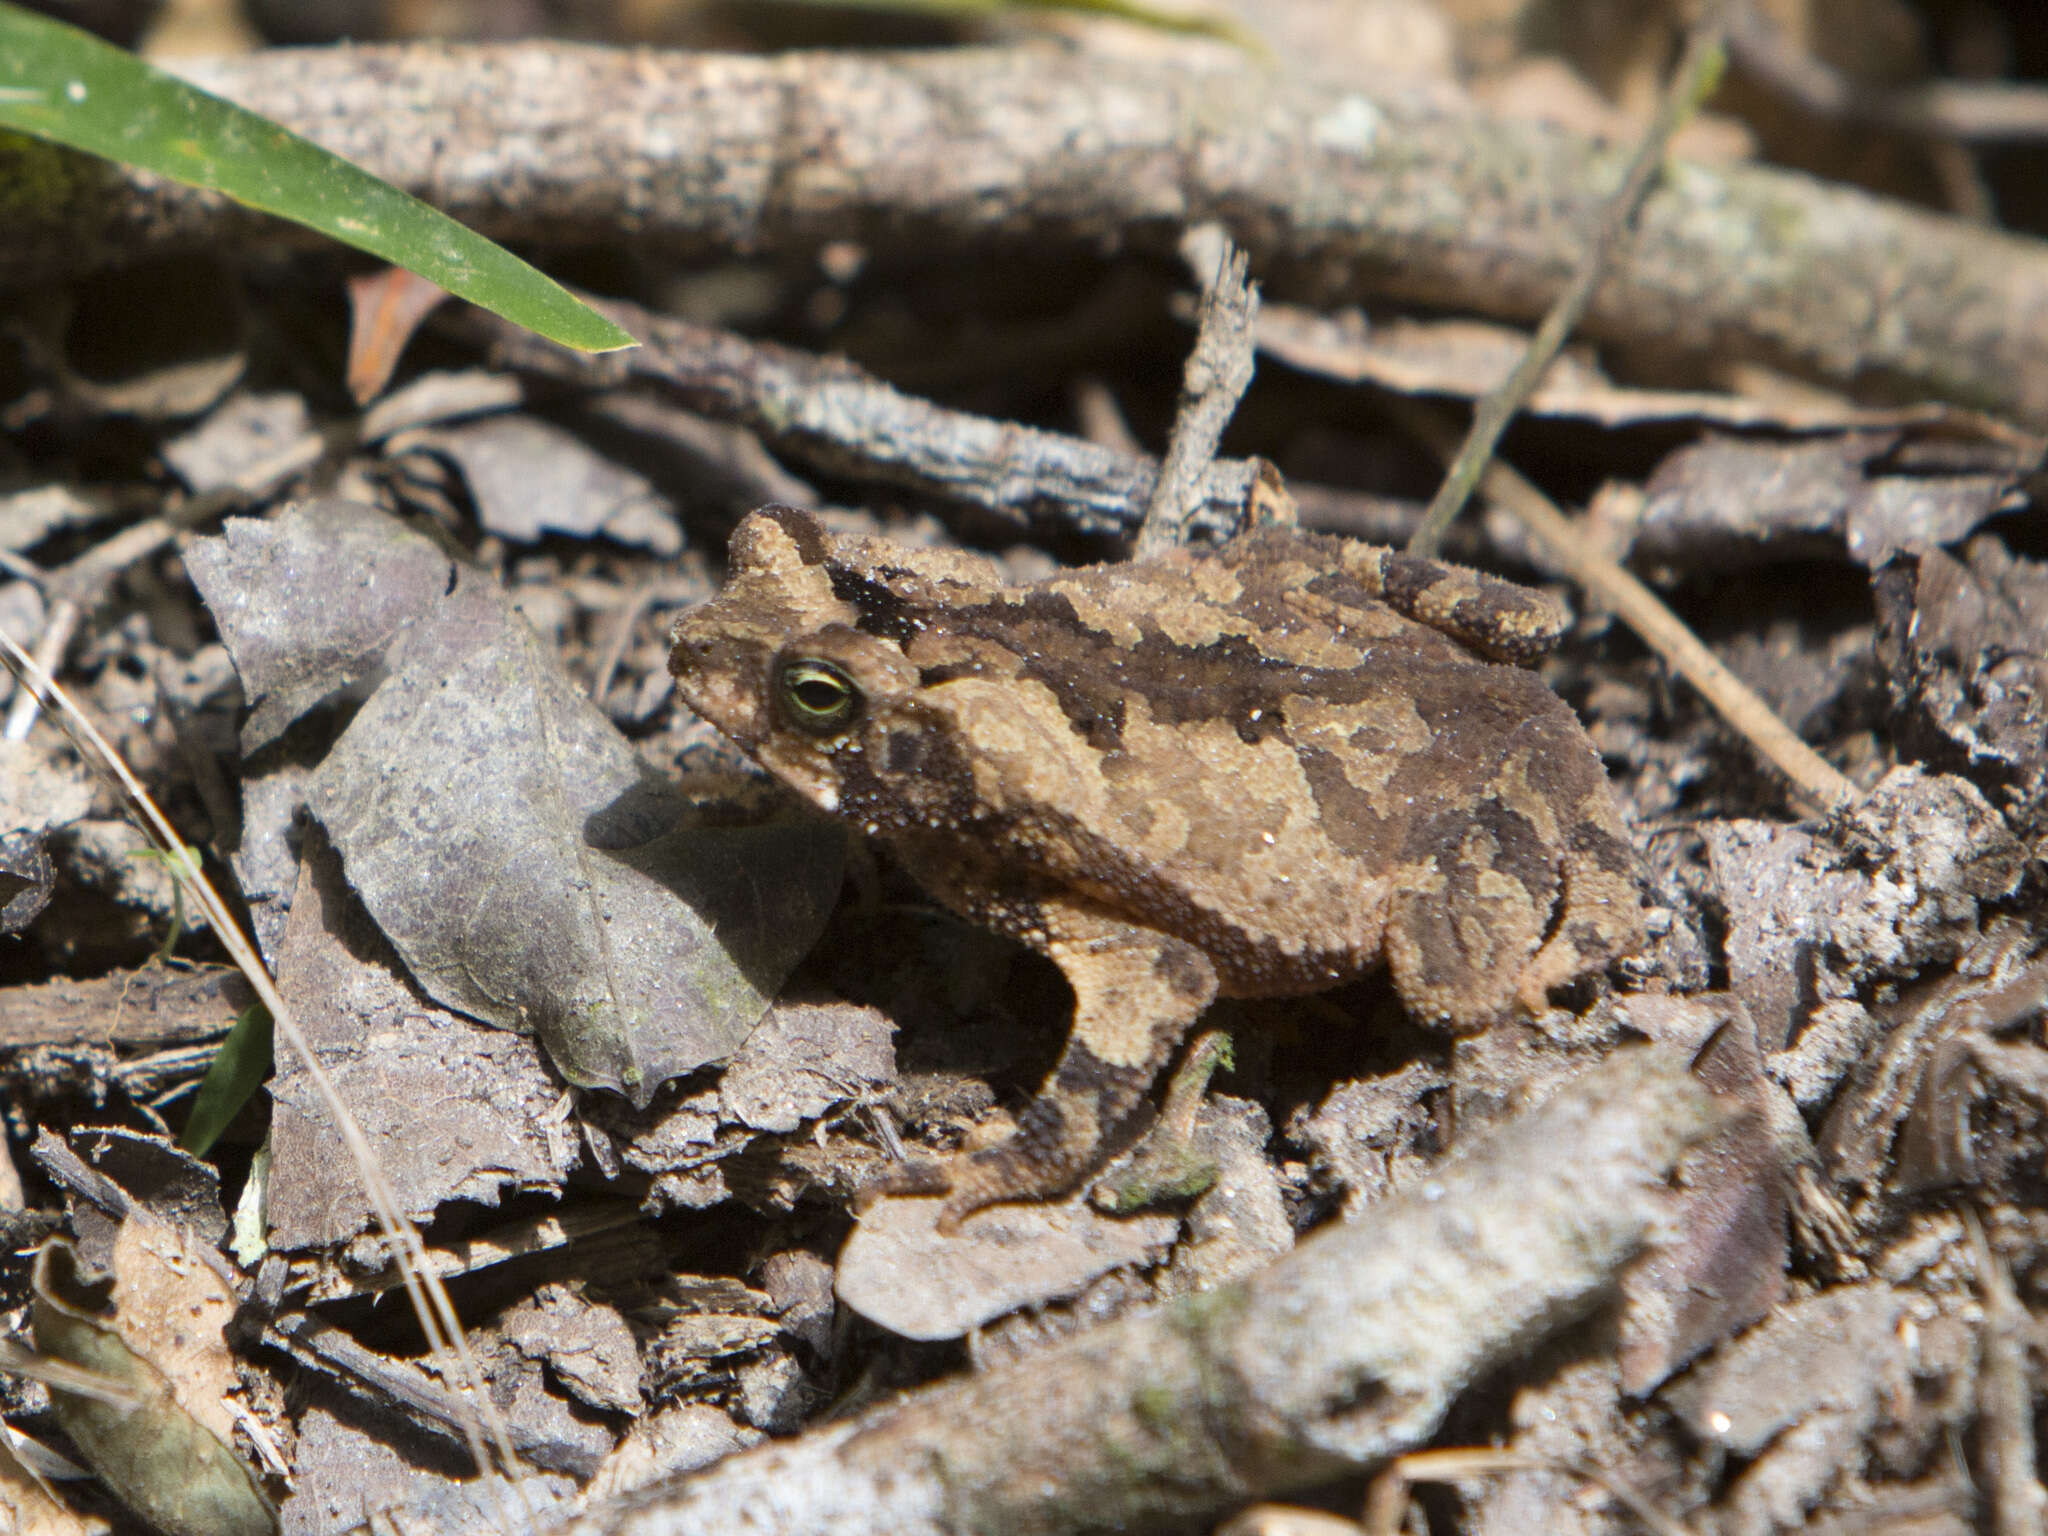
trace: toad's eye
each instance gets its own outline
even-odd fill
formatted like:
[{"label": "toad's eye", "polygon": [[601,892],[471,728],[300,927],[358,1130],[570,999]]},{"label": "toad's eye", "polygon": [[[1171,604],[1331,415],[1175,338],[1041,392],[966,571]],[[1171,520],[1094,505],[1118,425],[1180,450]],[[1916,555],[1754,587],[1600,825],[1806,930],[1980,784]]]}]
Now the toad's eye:
[{"label": "toad's eye", "polygon": [[820,735],[835,734],[851,724],[859,714],[863,696],[847,674],[835,664],[815,658],[793,658],[784,661],[777,670],[777,694],[792,724],[807,732]]}]

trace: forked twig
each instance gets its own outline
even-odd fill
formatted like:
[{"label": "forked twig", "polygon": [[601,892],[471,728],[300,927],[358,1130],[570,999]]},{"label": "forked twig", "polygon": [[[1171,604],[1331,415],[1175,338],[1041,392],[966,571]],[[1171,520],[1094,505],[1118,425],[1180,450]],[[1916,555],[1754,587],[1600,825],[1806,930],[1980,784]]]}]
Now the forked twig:
[{"label": "forked twig", "polygon": [[1187,525],[1204,501],[1204,486],[1223,434],[1253,376],[1256,364],[1255,325],[1258,306],[1257,287],[1248,282],[1248,256],[1217,228],[1207,226],[1191,231],[1182,249],[1203,283],[1195,343],[1187,360],[1174,427],[1147,502],[1133,548],[1134,559],[1162,553],[1186,542]]}]

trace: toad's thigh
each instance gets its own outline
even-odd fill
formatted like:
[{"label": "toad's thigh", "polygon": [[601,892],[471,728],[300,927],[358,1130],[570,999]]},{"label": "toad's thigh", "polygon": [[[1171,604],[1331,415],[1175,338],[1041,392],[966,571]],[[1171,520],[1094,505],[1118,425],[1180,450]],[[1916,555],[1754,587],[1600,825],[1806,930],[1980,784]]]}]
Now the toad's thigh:
[{"label": "toad's thigh", "polygon": [[1412,847],[1415,855],[1404,871],[1389,913],[1383,945],[1395,986],[1408,1008],[1424,1020],[1458,1029],[1478,1028],[1507,1014],[1524,994],[1523,975],[1544,945],[1562,888],[1559,855],[1527,817],[1491,796],[1457,815],[1440,818]]}]

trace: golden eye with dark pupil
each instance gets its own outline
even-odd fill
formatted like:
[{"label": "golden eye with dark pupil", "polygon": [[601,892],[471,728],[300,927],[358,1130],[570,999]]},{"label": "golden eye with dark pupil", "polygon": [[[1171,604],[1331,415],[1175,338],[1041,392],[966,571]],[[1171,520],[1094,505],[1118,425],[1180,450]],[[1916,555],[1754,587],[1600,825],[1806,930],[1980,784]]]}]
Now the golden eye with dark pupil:
[{"label": "golden eye with dark pupil", "polygon": [[844,671],[831,663],[809,657],[784,661],[778,673],[778,692],[791,721],[796,727],[817,734],[835,733],[851,723],[859,712],[861,693]]}]

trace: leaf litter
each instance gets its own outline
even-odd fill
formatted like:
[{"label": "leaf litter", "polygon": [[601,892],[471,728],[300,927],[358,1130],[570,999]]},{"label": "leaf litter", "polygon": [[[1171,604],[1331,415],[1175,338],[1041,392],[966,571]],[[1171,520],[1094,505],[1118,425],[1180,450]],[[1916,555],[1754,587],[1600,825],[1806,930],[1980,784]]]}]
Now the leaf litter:
[{"label": "leaf litter", "polygon": [[[1063,1336],[1257,1267],[1315,1224],[1424,1186],[1446,1150],[1641,1036],[1687,1051],[1749,1118],[1688,1156],[1670,1240],[1623,1282],[1624,1309],[1534,1350],[1445,1432],[1617,1477],[1698,1528],[1962,1528],[1997,1430],[1964,1202],[2037,1300],[2043,1071],[2044,583],[2024,438],[1949,406],[1888,407],[1694,377],[1638,377],[1629,358],[1581,347],[1555,369],[1543,408],[1603,424],[1592,527],[1664,584],[1725,660],[1872,796],[1860,819],[1795,822],[1710,718],[1589,609],[1551,676],[1591,723],[1638,821],[1660,931],[1609,999],[1470,1042],[1418,1036],[1371,986],[1243,1019],[1238,1064],[1200,1111],[1216,1184],[1134,1222],[1060,1211],[1103,1241],[962,1247],[849,1222],[850,1193],[895,1151],[948,1149],[1028,1088],[1050,1060],[1065,1001],[1028,958],[933,918],[888,864],[856,861],[839,909],[841,842],[683,801],[670,770],[732,787],[736,766],[692,724],[667,721],[652,577],[629,541],[713,549],[723,520],[763,498],[815,503],[875,474],[858,368],[832,364],[833,439],[762,439],[773,412],[596,383],[570,408],[511,418],[571,374],[542,368],[418,377],[367,436],[266,353],[264,325],[246,327],[249,384],[190,425],[140,427],[190,485],[223,485],[308,428],[335,446],[346,497],[439,518],[432,533],[328,499],[228,527],[184,552],[248,699],[238,763],[223,699],[161,667],[204,641],[171,564],[143,570],[74,666],[128,746],[172,783],[209,752],[241,772],[241,802],[186,813],[237,861],[258,927],[415,1214],[434,1218],[432,1262],[458,1280],[529,1460],[589,1474],[593,1501],[813,1421],[823,1406],[957,1363],[1028,1362]],[[283,1068],[245,1207],[268,1196],[279,1337],[321,1309],[364,1373],[349,1394],[300,1354],[311,1405],[297,1414],[295,1529],[338,1531],[372,1508],[423,1514],[462,1470],[449,1445],[377,1406],[432,1383],[382,1296],[392,1278],[294,1068]],[[30,939],[76,964],[101,916],[164,910],[152,881],[114,877],[105,806],[39,738],[0,747],[0,790],[58,877]],[[1520,340],[1489,321],[1374,315],[1372,330],[1269,304],[1268,354],[1404,390],[1466,395],[1490,383]],[[1251,395],[1245,441],[1312,481],[1318,515],[1413,518],[1384,436],[1278,368]],[[579,911],[650,928],[634,966],[675,963],[663,902],[704,885],[753,916],[715,925],[733,998],[639,1041],[536,1026],[596,1012],[635,1028],[668,994],[580,986],[604,959]],[[75,1015],[62,1044],[40,1033],[6,1059],[21,1116],[126,1114],[136,1068],[192,1046]],[[1573,1470],[1465,1481],[1441,1497],[1462,1530],[1614,1532],[1629,1519]],[[0,543],[54,562],[96,523],[162,499],[148,483],[11,488]],[[664,501],[641,527],[607,520],[643,490],[600,472],[620,432],[675,439],[666,471],[627,454]],[[610,734],[551,653],[610,649],[633,745]],[[748,948],[795,913],[825,935],[791,981]],[[994,416],[1040,425],[1048,375],[973,382]],[[933,536],[880,493],[827,515],[858,531]],[[519,498],[538,449],[601,494]],[[1491,564],[1541,571],[1496,513],[1470,546]],[[862,288],[835,276],[814,295],[852,308],[846,352],[877,335]],[[169,1177],[132,1144],[98,1159],[115,1183],[153,1190]],[[1102,389],[1122,439],[1155,435],[1128,377]],[[1529,426],[1536,452],[1583,460],[1588,430]],[[762,348],[710,330],[740,391]],[[75,1206],[81,1254],[121,1230]],[[505,1506],[470,1498],[452,1528],[490,1528]],[[709,873],[676,874],[683,839],[700,841]],[[121,972],[103,995],[147,996],[147,973]],[[35,583],[18,582],[8,612],[43,613]],[[505,593],[536,614],[543,640],[522,633]],[[575,1479],[548,1473],[532,1497],[568,1495]],[[59,374],[66,409],[96,408]],[[961,415],[929,409],[934,442]],[[569,1093],[572,1070],[611,1085]]]},{"label": "leaf litter", "polygon": [[33,1316],[36,1345],[44,1354],[97,1373],[135,1398],[132,1406],[63,1391],[53,1392],[59,1420],[104,1482],[134,1511],[169,1536],[271,1536],[277,1516],[249,1467],[234,1453],[235,1427],[228,1406],[240,1393],[233,1357],[222,1334],[237,1299],[209,1264],[212,1249],[184,1229],[159,1223],[138,1207],[121,1224],[110,1258],[110,1290],[103,1305],[70,1244],[57,1240],[45,1246],[36,1263]]}]

